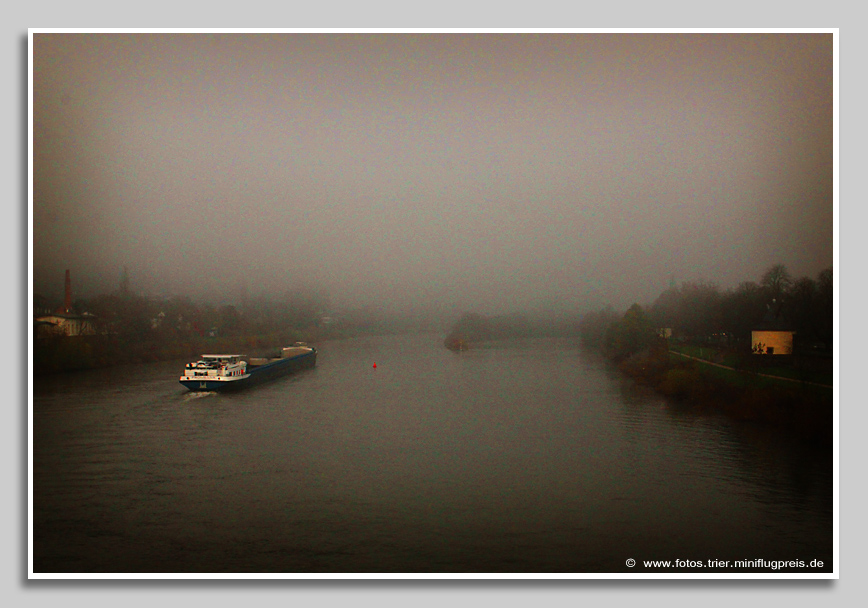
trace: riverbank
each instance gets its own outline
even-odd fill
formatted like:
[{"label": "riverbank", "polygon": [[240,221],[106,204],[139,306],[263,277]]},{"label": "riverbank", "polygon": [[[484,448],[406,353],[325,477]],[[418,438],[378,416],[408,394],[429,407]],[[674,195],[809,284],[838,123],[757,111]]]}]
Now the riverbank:
[{"label": "riverbank", "polygon": [[197,334],[175,335],[146,334],[139,336],[119,335],[57,336],[35,339],[33,345],[32,369],[37,376],[94,369],[108,368],[120,365],[152,363],[182,359],[194,359],[205,353],[234,353],[252,356],[264,356],[278,348],[299,341],[314,345],[357,337],[411,333],[427,333],[423,327],[411,330],[393,331],[380,327],[347,327],[338,329],[333,327],[310,326],[266,333],[213,337]]},{"label": "riverbank", "polygon": [[833,391],[831,385],[767,374],[763,369],[738,369],[707,359],[701,359],[671,351],[665,346],[643,351],[618,362],[618,367],[636,381],[651,388],[682,405],[698,411],[704,410],[721,412],[734,419],[789,428],[808,440],[820,443],[831,443],[833,438]]},{"label": "riverbank", "polygon": [[196,334],[169,337],[163,336],[137,336],[99,335],[67,337],[59,336],[34,340],[32,362],[34,374],[38,376],[60,373],[112,367],[117,365],[150,363],[187,358],[195,358],[206,352],[226,352],[251,354],[300,341],[311,343],[342,337],[333,332],[327,333],[315,328],[285,332],[240,336],[210,337]]}]

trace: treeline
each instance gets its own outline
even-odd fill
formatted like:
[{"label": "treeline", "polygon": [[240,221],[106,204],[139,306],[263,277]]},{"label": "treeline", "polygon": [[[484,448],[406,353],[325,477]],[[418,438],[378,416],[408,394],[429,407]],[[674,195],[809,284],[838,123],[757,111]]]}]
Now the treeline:
[{"label": "treeline", "polygon": [[277,327],[288,330],[309,328],[318,324],[325,304],[313,295],[289,293],[279,298],[252,298],[241,304],[198,302],[187,296],[173,296],[169,298],[156,298],[130,293],[113,293],[77,301],[74,309],[95,315],[94,325],[97,333],[131,337],[155,337],[168,341],[188,338],[192,336],[233,337],[273,333]]},{"label": "treeline", "polygon": [[467,344],[485,341],[528,336],[532,331],[532,324],[525,315],[519,314],[492,316],[486,316],[475,313],[466,313],[453,325],[448,334],[446,340],[447,346],[459,341]]},{"label": "treeline", "polygon": [[[89,313],[91,328],[86,335],[68,336],[56,334],[38,335],[34,343],[34,372],[41,373],[96,368],[126,363],[140,363],[195,356],[206,350],[244,350],[254,351],[297,340],[316,341],[329,332],[322,322],[322,309],[327,304],[315,295],[290,293],[281,298],[253,298],[239,305],[197,302],[186,296],[156,298],[122,291],[74,301],[73,308],[76,313]],[[47,299],[35,296],[36,306],[43,310],[49,307]]]},{"label": "treeline", "polygon": [[494,315],[483,315],[476,313],[466,313],[451,326],[444,341],[445,347],[453,349],[473,348],[477,343],[502,340],[543,337],[560,337],[575,336],[576,332],[577,314],[557,315],[528,315],[521,313]]},{"label": "treeline", "polygon": [[614,359],[621,359],[650,346],[661,331],[671,331],[671,337],[687,343],[715,345],[740,350],[750,347],[751,331],[764,325],[775,324],[795,332],[794,347],[797,351],[830,353],[833,345],[833,325],[834,313],[832,268],[824,270],[814,279],[805,276],[795,281],[783,264],[768,268],[758,282],[744,281],[734,289],[722,290],[716,284],[704,281],[688,282],[671,286],[651,304],[643,307],[636,303],[625,313],[619,313],[610,307],[584,314],[579,324],[579,334],[586,344],[599,348]]},{"label": "treeline", "polygon": [[[784,266],[778,265],[766,270],[758,283],[744,282],[734,289],[723,291],[710,282],[686,283],[668,288],[650,306],[633,305],[621,315],[610,307],[585,314],[579,322],[579,334],[583,342],[615,362],[622,371],[663,394],[701,408],[709,407],[740,419],[749,419],[792,428],[811,440],[828,443],[832,436],[832,391],[824,385],[831,384],[831,356],[834,314],[831,269],[824,270],[815,278],[792,279]],[[794,357],[765,357],[751,354],[751,332],[771,322],[794,331]],[[670,348],[692,352],[725,367],[713,366],[671,353]],[[768,378],[782,374],[787,380]]]}]

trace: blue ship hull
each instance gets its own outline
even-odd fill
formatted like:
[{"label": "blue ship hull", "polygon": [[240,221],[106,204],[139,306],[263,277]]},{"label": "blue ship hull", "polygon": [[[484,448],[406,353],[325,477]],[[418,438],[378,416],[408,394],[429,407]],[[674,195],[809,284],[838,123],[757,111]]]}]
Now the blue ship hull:
[{"label": "blue ship hull", "polygon": [[293,357],[273,360],[265,364],[249,368],[248,374],[234,379],[218,380],[212,380],[203,378],[197,379],[181,379],[180,383],[191,391],[230,391],[239,390],[277,378],[299,370],[315,367],[317,351],[310,352]]}]

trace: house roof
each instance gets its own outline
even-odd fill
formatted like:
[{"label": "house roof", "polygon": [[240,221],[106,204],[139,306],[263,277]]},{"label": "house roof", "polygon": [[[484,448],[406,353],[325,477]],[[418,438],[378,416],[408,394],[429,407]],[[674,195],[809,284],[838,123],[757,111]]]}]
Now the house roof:
[{"label": "house roof", "polygon": [[57,313],[53,313],[49,314],[39,315],[35,317],[35,321],[38,322],[42,321],[52,323],[47,319],[68,319],[72,320],[89,319],[93,319],[97,316],[90,313],[77,314]]}]

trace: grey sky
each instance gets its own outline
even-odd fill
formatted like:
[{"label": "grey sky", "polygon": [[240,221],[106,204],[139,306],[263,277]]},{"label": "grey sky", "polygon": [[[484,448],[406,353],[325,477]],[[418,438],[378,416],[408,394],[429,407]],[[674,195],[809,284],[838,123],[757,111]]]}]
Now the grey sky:
[{"label": "grey sky", "polygon": [[758,278],[769,265],[783,262],[795,276],[813,276],[833,263],[832,34],[353,34],[35,34],[33,81],[34,184],[33,221],[34,290],[59,293],[67,267],[80,295],[117,288],[124,265],[138,290],[231,299],[242,290],[275,293],[311,285],[327,290],[336,305],[382,304],[397,308],[504,312],[537,307],[576,308],[610,302],[618,307],[653,300],[671,281],[706,279],[727,287]]}]

